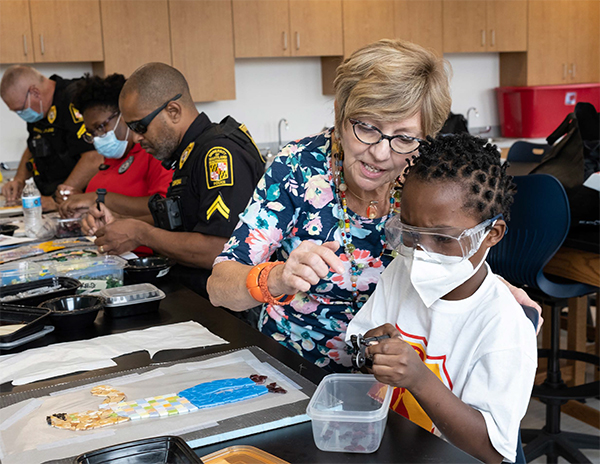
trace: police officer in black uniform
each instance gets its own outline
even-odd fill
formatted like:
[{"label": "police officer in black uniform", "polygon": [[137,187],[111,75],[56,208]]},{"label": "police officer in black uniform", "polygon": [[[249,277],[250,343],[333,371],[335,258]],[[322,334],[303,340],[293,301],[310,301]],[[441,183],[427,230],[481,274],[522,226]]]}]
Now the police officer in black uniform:
[{"label": "police officer in black uniform", "polygon": [[119,105],[126,123],[135,134],[134,140],[168,168],[174,169],[173,179],[165,199],[155,195],[149,202],[154,227],[137,219],[118,219],[103,206],[98,210],[91,211],[85,223],[97,237],[96,243],[103,252],[120,253],[145,245],[162,255],[169,256],[181,265],[175,270],[182,281],[195,291],[207,297],[206,284],[213,262],[229,238],[238,221],[238,216],[245,208],[257,183],[264,171],[264,161],[245,127],[229,117],[218,124],[212,123],[204,113],[199,114],[192,100],[187,83],[179,71],[163,63],[150,63],[136,70],[127,81],[121,93]]},{"label": "police officer in black uniform", "polygon": [[11,66],[5,73],[0,84],[0,93],[7,106],[27,122],[28,139],[27,146],[14,179],[3,186],[3,193],[8,203],[18,201],[26,179],[33,176],[36,184],[42,195],[45,209],[52,209],[53,203],[51,198],[59,186],[65,191],[83,191],[91,178],[97,171],[103,159],[94,149],[93,145],[84,141],[82,137],[85,132],[82,116],[71,102],[79,79],[64,79],[56,75],[46,78],[33,68],[26,66]]}]

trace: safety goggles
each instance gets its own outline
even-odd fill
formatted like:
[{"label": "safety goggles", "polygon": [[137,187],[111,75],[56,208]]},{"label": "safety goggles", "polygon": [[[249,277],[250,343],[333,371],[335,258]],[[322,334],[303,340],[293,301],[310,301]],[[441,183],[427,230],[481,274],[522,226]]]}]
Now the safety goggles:
[{"label": "safety goggles", "polygon": [[130,130],[137,133],[141,135],[142,134],[146,133],[148,127],[153,120],[162,110],[166,108],[169,103],[178,99],[182,97],[182,94],[177,94],[176,96],[170,99],[158,108],[143,118],[139,120],[128,122],[126,123]]},{"label": "safety goggles", "polygon": [[502,213],[471,228],[467,229],[447,227],[433,228],[425,228],[412,226],[402,223],[399,213],[388,220],[385,227],[387,241],[390,246],[401,253],[412,253],[417,249],[423,250],[430,260],[436,262],[447,261],[446,257],[451,257],[453,262],[459,262],[469,258],[475,254],[486,236],[498,219],[503,219]]}]

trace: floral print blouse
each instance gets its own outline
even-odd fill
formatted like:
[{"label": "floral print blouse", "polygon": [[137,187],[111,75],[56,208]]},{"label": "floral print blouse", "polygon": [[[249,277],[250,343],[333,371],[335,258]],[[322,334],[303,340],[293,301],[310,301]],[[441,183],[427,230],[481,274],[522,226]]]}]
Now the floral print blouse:
[{"label": "floral print blouse", "polygon": [[344,274],[331,273],[306,293],[299,292],[290,303],[283,306],[264,304],[259,323],[259,329],[290,349],[294,350],[308,360],[332,372],[349,372],[351,368],[351,349],[344,342],[347,324],[374,290],[382,271],[393,259],[387,252],[382,254],[385,241],[384,228],[387,217],[368,219],[347,210],[350,221],[354,261],[364,265],[357,282],[359,294],[357,302],[353,301],[349,260],[343,247],[341,235],[344,215],[333,179],[331,165],[331,129],[324,132],[290,144],[278,155],[258,184],[249,203],[229,241],[215,263],[232,260],[251,266],[268,261],[274,252],[278,260],[285,261],[289,255],[302,241],[310,240],[318,244],[329,241],[337,241],[341,245],[336,253],[345,264]]}]

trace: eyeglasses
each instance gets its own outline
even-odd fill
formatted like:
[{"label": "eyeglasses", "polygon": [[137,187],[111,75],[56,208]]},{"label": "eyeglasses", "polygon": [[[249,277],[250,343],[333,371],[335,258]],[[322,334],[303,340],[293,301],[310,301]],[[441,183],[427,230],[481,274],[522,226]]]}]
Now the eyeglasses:
[{"label": "eyeglasses", "polygon": [[423,140],[418,138],[401,134],[394,136],[390,136],[382,133],[380,129],[367,123],[354,119],[348,119],[352,125],[354,134],[359,141],[365,144],[370,145],[378,144],[381,140],[385,139],[389,141],[390,147],[393,151],[399,154],[409,154],[418,149]]},{"label": "eyeglasses", "polygon": [[22,106],[21,110],[16,111],[17,114],[21,113],[26,109],[25,106],[27,105],[30,93],[30,89],[29,88],[26,94],[25,100]]},{"label": "eyeglasses", "polygon": [[152,121],[162,110],[166,108],[169,103],[178,99],[181,98],[182,94],[178,94],[166,102],[154,111],[143,118],[139,120],[128,122],[126,123],[130,130],[139,134],[143,134],[146,133],[148,127]]},{"label": "eyeglasses", "polygon": [[498,220],[503,218],[502,213],[471,228],[467,229],[447,227],[435,228],[424,228],[407,225],[402,222],[399,215],[394,216],[388,220],[385,227],[386,239],[393,248],[398,251],[407,251],[411,252],[418,248],[424,251],[433,262],[440,262],[440,256],[453,257],[457,262],[467,259],[476,253],[488,232]]},{"label": "eyeglasses", "polygon": [[118,115],[120,115],[120,111],[116,111],[110,116],[104,122],[97,126],[95,130],[85,132],[82,138],[88,143],[93,143],[94,137],[104,137],[106,134],[106,127],[108,123]]}]

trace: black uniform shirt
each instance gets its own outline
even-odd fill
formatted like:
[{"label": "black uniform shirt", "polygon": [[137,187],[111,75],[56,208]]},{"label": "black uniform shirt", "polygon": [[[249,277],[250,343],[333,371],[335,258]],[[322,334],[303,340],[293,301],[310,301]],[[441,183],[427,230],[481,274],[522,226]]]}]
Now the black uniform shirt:
[{"label": "black uniform shirt", "polygon": [[[56,82],[52,104],[46,117],[35,123],[28,123],[27,128],[29,135],[27,141],[28,147],[33,156],[33,161],[27,165],[32,171],[36,184],[42,195],[52,195],[58,185],[67,178],[77,163],[81,154],[94,149],[93,145],[84,141],[82,137],[86,130],[80,112],[72,105],[72,99],[79,79],[64,79],[54,74],[50,79]],[[33,109],[39,112],[39,107]]]},{"label": "black uniform shirt", "polygon": [[190,126],[172,158],[176,163],[172,182],[167,194],[168,197],[179,196],[182,209],[183,230],[228,238],[237,224],[239,215],[246,207],[257,183],[264,173],[264,165],[257,155],[248,152],[231,139],[221,136],[204,143],[198,141],[204,132],[214,125],[205,114],[201,113]]}]

